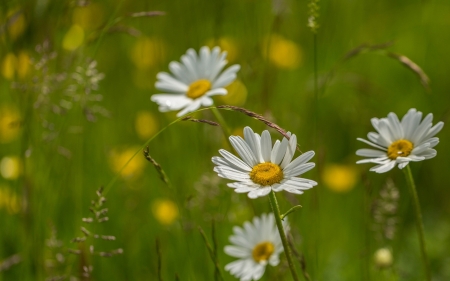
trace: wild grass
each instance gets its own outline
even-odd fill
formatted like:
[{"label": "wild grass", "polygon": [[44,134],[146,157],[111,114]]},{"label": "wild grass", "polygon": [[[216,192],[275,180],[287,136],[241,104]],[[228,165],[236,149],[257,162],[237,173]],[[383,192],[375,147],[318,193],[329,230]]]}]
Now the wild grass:
[{"label": "wild grass", "polygon": [[[0,3],[0,261],[0,280],[236,280],[223,266],[234,260],[223,252],[234,227],[271,210],[268,196],[252,200],[226,186],[228,182],[214,174],[211,159],[222,148],[232,151],[224,135],[240,135],[246,125],[260,133],[267,128],[279,139],[289,131],[298,136],[298,152],[315,150],[316,169],[304,175],[320,184],[302,195],[278,192],[277,199],[282,214],[297,205],[303,206],[288,215],[291,228],[288,239],[293,255],[293,264],[301,280],[425,280],[416,226],[415,211],[406,180],[397,168],[385,174],[370,173],[368,165],[356,165],[357,138],[372,130],[370,119],[395,112],[401,117],[410,107],[434,115],[434,121],[448,121],[450,85],[446,68],[450,63],[447,44],[449,2],[444,0],[419,3],[403,3],[390,1],[335,3],[331,1],[282,1],[262,2],[249,0],[209,1],[202,0],[149,2],[123,0],[81,1],[8,0]],[[215,107],[202,109],[177,119],[174,112],[161,113],[149,97],[157,92],[154,86],[157,72],[168,71],[169,62],[178,60],[187,49],[216,44],[228,51],[229,64],[240,64],[239,83],[226,96],[215,99]],[[432,280],[449,280],[450,212],[446,199],[449,195],[448,180],[449,131],[445,128],[437,135],[441,140],[434,159],[410,164],[422,212],[423,228]],[[268,266],[262,280],[292,280],[287,259],[281,254],[281,263],[275,267]]]}]

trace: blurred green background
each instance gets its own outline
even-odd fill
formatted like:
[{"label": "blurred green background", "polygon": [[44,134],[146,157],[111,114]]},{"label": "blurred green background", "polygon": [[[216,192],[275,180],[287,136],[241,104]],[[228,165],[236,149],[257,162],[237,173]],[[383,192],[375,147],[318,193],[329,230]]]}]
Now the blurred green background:
[{"label": "blurred green background", "polygon": [[[162,181],[152,164],[146,161],[140,152],[124,170],[119,170],[155,133],[175,119],[175,112],[161,114],[149,97],[157,92],[154,86],[157,72],[168,71],[168,62],[177,60],[190,48],[218,45],[228,52],[228,63],[241,65],[237,81],[228,87],[229,95],[215,100],[216,104],[238,105],[261,114],[297,136],[301,151],[316,150],[316,168],[304,176],[317,181],[320,185],[300,196],[279,192],[278,199],[284,212],[296,203],[304,207],[289,216],[295,248],[304,258],[311,280],[424,280],[411,202],[402,172],[396,168],[385,174],[369,173],[370,165],[356,165],[356,150],[366,146],[355,140],[373,130],[369,119],[393,112],[402,117],[410,107],[434,116],[434,123],[449,120],[450,82],[448,76],[450,32],[450,2],[445,0],[427,1],[320,1],[317,22],[320,26],[315,36],[307,25],[311,12],[307,1],[205,0],[139,1],[121,0],[23,1],[3,0],[0,4],[0,171],[0,280],[54,280],[58,276],[74,276],[81,280],[158,280],[158,243],[162,280],[213,280],[214,267],[198,228],[203,227],[211,243],[211,224],[215,224],[221,268],[233,259],[222,253],[233,227],[271,210],[267,197],[252,200],[234,192],[214,173],[211,159],[221,147],[229,149],[220,128],[198,123],[180,122],[167,129],[150,143],[149,153],[163,168],[172,183],[170,188]],[[448,181],[449,130],[445,127],[437,136],[444,141],[436,147],[438,155],[430,160],[411,164],[421,204],[433,280],[450,280],[450,213]],[[92,200],[97,200],[96,190],[108,184],[117,174],[119,178],[106,195],[109,221],[99,224],[85,224],[81,219],[92,215],[89,209]],[[237,112],[221,111],[234,134],[242,134],[242,127],[249,126],[259,133],[266,129],[262,123]],[[276,268],[268,266],[262,280],[291,280],[285,257]],[[96,239],[80,243],[71,242],[72,238],[84,236],[80,226],[94,233],[116,236],[115,242]],[[388,248],[394,258],[392,264],[383,265],[373,257],[377,249]],[[91,244],[96,252],[123,249],[123,254],[107,258],[89,254]],[[194,114],[196,118],[215,120],[211,112],[207,110]],[[317,62],[318,101],[315,105],[315,57]],[[89,277],[81,277],[89,264],[93,267]],[[228,272],[223,272],[224,280],[235,280]],[[68,253],[68,248],[82,252],[78,255]]]}]

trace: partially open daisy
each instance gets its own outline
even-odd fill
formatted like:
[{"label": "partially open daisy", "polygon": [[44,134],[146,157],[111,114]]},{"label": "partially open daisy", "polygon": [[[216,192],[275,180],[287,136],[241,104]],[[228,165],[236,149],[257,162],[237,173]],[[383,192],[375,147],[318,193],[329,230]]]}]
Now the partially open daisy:
[{"label": "partially open daisy", "polygon": [[190,112],[197,110],[200,106],[211,106],[213,103],[212,96],[217,95],[226,95],[227,91],[224,87],[230,84],[236,77],[236,72],[240,69],[240,65],[234,65],[221,72],[226,64],[226,52],[220,52],[220,48],[216,47],[211,50],[205,46],[200,49],[199,55],[191,48],[181,58],[181,63],[173,61],[169,64],[169,68],[172,74],[161,72],[157,74],[158,81],[155,83],[155,87],[159,90],[167,92],[160,94],[156,94],[151,97],[151,100],[157,103],[161,112],[181,110],[177,115],[178,117]]},{"label": "partially open daisy", "polygon": [[253,131],[250,127],[244,127],[244,139],[239,136],[230,136],[230,142],[242,160],[231,153],[223,149],[218,152],[224,157],[213,157],[212,161],[216,166],[214,170],[220,177],[236,181],[233,183],[227,183],[229,187],[234,188],[237,193],[248,193],[248,198],[255,198],[265,196],[272,190],[276,192],[284,190],[297,194],[302,194],[304,190],[309,189],[318,184],[312,180],[296,177],[312,169],[316,165],[313,163],[307,163],[314,155],[314,151],[309,151],[299,156],[295,160],[291,161],[294,155],[297,143],[296,135],[288,133],[290,140],[284,138],[281,142],[277,139],[272,148],[272,140],[270,134],[266,129],[261,136]]},{"label": "partially open daisy", "polygon": [[[224,268],[237,278],[243,281],[257,280],[261,278],[264,273],[267,264],[274,266],[279,265],[279,255],[283,250],[282,242],[275,223],[274,215],[271,213],[269,214],[264,214],[260,217],[255,217],[252,223],[248,221],[244,223],[243,228],[236,226],[233,229],[234,235],[230,236],[229,240],[232,244],[225,247],[224,250],[226,254],[239,259],[226,265]],[[286,218],[283,222],[283,226],[286,232],[290,231]]]},{"label": "partially open daisy", "polygon": [[397,164],[400,169],[404,168],[410,161],[420,161],[435,157],[437,153],[433,148],[439,143],[439,138],[433,137],[443,128],[444,122],[438,122],[434,127],[432,124],[433,114],[428,114],[422,121],[422,112],[415,109],[410,109],[406,115],[400,121],[395,113],[389,113],[387,118],[372,118],[371,122],[377,132],[369,132],[367,136],[370,141],[359,138],[357,139],[368,144],[377,149],[360,149],[355,153],[360,156],[368,157],[368,159],[359,160],[356,164],[365,163],[375,163],[379,165],[371,167],[370,171],[374,171],[378,173],[384,173],[394,168]]}]

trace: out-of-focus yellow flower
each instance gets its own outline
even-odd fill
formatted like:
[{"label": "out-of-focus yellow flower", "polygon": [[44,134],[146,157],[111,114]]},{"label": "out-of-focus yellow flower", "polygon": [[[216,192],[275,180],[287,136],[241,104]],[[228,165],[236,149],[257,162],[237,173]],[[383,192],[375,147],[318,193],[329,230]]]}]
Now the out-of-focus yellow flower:
[{"label": "out-of-focus yellow flower", "polygon": [[130,56],[133,62],[137,68],[142,69],[147,69],[155,66],[160,63],[164,61],[166,57],[166,44],[161,39],[157,38],[141,37],[136,42],[131,50]]},{"label": "out-of-focus yellow flower", "polygon": [[236,136],[241,136],[243,139],[244,137],[243,129],[244,130],[242,127],[239,127],[234,129],[233,130],[231,133],[231,135]]},{"label": "out-of-focus yellow flower", "polygon": [[16,70],[17,74],[20,79],[24,79],[28,74],[30,71],[31,65],[30,61],[30,57],[27,52],[23,51],[20,51],[17,57],[17,63]]},{"label": "out-of-focus yellow flower", "polygon": [[22,169],[22,164],[20,159],[16,156],[6,156],[8,157],[3,157],[0,162],[0,174],[1,174],[3,178],[11,180],[17,179],[21,173]]},{"label": "out-of-focus yellow flower", "polygon": [[380,268],[385,268],[391,266],[393,262],[393,257],[390,249],[386,248],[379,248],[374,254],[374,261],[376,266]]},{"label": "out-of-focus yellow flower", "polygon": [[217,40],[213,39],[209,39],[205,45],[206,45],[211,48],[218,46],[223,50],[227,52],[227,61],[231,63],[232,62],[233,62],[237,59],[238,55],[238,48],[235,40],[230,37],[221,37]]},{"label": "out-of-focus yellow flower", "polygon": [[1,69],[2,74],[5,78],[10,80],[14,79],[15,73],[17,73],[18,77],[22,79],[26,77],[29,72],[30,68],[30,57],[25,51],[21,51],[17,57],[12,53],[7,53],[2,62]]},{"label": "out-of-focus yellow flower", "polygon": [[19,113],[17,109],[11,106],[4,105],[0,107],[0,143],[6,143],[10,142],[16,138],[20,132],[21,128],[20,123],[20,117]]},{"label": "out-of-focus yellow flower", "polygon": [[121,169],[136,152],[140,148],[136,146],[124,149],[115,149],[111,151],[110,158],[110,163],[111,167],[114,172],[119,173],[125,178],[134,178],[139,176],[142,174],[145,162],[145,160],[142,156],[141,153],[132,159],[130,163],[122,170]]},{"label": "out-of-focus yellow flower", "polygon": [[357,181],[357,171],[353,166],[347,165],[336,164],[332,164],[325,166],[322,177],[325,184],[328,188],[336,192],[346,192],[351,190],[355,185]]},{"label": "out-of-focus yellow flower", "polygon": [[86,30],[91,30],[99,28],[103,24],[104,20],[104,9],[100,4],[96,3],[92,3],[88,5],[83,7],[76,7],[73,12],[72,23],[77,25]]},{"label": "out-of-focus yellow flower", "polygon": [[158,131],[159,127],[159,125],[156,118],[155,117],[151,112],[147,111],[139,111],[136,117],[135,124],[135,128],[138,135],[141,139],[146,140],[150,138],[154,134]]},{"label": "out-of-focus yellow flower", "polygon": [[276,67],[283,69],[289,69],[289,70],[297,68],[301,64],[303,55],[300,46],[292,41],[287,39],[280,35],[274,34],[267,37],[263,42],[262,48],[262,52],[264,57],[269,59]]},{"label": "out-of-focus yellow flower", "polygon": [[19,197],[15,193],[11,191],[9,187],[4,186],[0,186],[0,209],[4,209],[10,214],[17,214],[20,210],[21,206]]},{"label": "out-of-focus yellow flower", "polygon": [[168,199],[158,199],[153,202],[151,207],[153,215],[160,224],[165,225],[170,225],[178,218],[179,214],[179,212],[176,204],[172,201]]},{"label": "out-of-focus yellow flower", "polygon": [[2,64],[1,71],[3,76],[7,79],[12,80],[14,77],[16,67],[17,63],[17,59],[15,55],[12,53],[7,53],[2,62]]},{"label": "out-of-focus yellow flower", "polygon": [[17,38],[21,35],[22,35],[26,27],[26,20],[24,15],[23,12],[18,9],[13,9],[15,10],[10,10],[7,14],[6,18],[8,19],[7,31],[12,40],[18,39]]},{"label": "out-of-focus yellow flower", "polygon": [[221,102],[230,105],[241,106],[245,103],[247,96],[247,89],[245,85],[239,80],[235,80],[229,85],[225,87],[227,89],[228,93],[227,95],[219,96],[217,96],[217,99]]},{"label": "out-of-focus yellow flower", "polygon": [[64,36],[62,46],[63,44],[63,48],[69,51],[72,51],[76,49],[81,46],[84,40],[84,32],[83,28],[78,25],[75,24],[71,26],[71,27]]}]

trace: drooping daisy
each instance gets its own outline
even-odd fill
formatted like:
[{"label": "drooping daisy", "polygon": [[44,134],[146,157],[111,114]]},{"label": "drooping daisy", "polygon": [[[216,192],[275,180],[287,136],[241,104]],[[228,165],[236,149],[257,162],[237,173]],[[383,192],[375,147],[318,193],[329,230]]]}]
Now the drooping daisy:
[{"label": "drooping daisy", "polygon": [[253,131],[250,127],[244,127],[244,139],[239,136],[230,136],[229,140],[236,151],[242,159],[223,149],[218,152],[224,157],[213,157],[212,162],[217,165],[214,169],[220,177],[236,181],[233,183],[227,183],[229,187],[234,188],[237,193],[248,193],[248,198],[255,198],[265,196],[272,190],[276,192],[284,190],[297,194],[302,194],[304,190],[309,189],[318,184],[312,180],[296,177],[312,169],[316,165],[313,163],[307,163],[314,155],[314,151],[309,151],[292,160],[297,144],[297,139],[295,134],[290,135],[290,141],[285,138],[280,142],[278,139],[272,147],[272,140],[270,134],[266,129],[261,136]]},{"label": "drooping daisy", "polygon": [[205,46],[200,49],[199,55],[192,49],[187,50],[186,54],[181,57],[181,63],[173,61],[169,64],[169,68],[172,74],[161,72],[157,74],[158,81],[154,84],[157,89],[166,93],[156,94],[151,97],[151,100],[157,103],[161,112],[181,110],[177,115],[178,117],[190,112],[197,110],[200,106],[211,106],[213,103],[212,96],[217,95],[226,95],[227,91],[224,87],[230,84],[236,77],[236,73],[241,67],[236,64],[221,72],[227,63],[226,59],[227,52],[221,52],[219,47],[216,47],[211,50]]},{"label": "drooping daisy", "polygon": [[[232,244],[225,247],[224,250],[226,254],[239,259],[230,263],[225,266],[225,270],[229,271],[233,275],[243,281],[257,280],[261,278],[264,273],[267,264],[274,266],[279,265],[279,254],[283,252],[283,248],[281,239],[275,223],[274,215],[272,213],[268,214],[264,214],[260,217],[255,217],[252,223],[248,221],[244,223],[243,228],[236,226],[233,229],[234,235],[230,236],[229,240]],[[283,226],[286,232],[290,231],[286,218],[283,222]]]},{"label": "drooping daisy", "polygon": [[404,168],[410,161],[420,161],[435,157],[437,153],[433,148],[439,143],[439,138],[433,137],[443,128],[444,122],[438,122],[434,127],[432,124],[433,114],[429,114],[421,121],[423,113],[413,108],[409,110],[407,114],[400,121],[395,113],[389,113],[387,118],[372,118],[371,122],[377,132],[369,132],[367,136],[370,141],[359,138],[357,140],[364,142],[377,149],[360,149],[355,153],[360,156],[368,157],[368,159],[359,160],[356,164],[365,163],[374,163],[378,165],[371,168],[370,171],[374,171],[378,173],[384,173],[394,168],[397,164],[400,169]]}]

